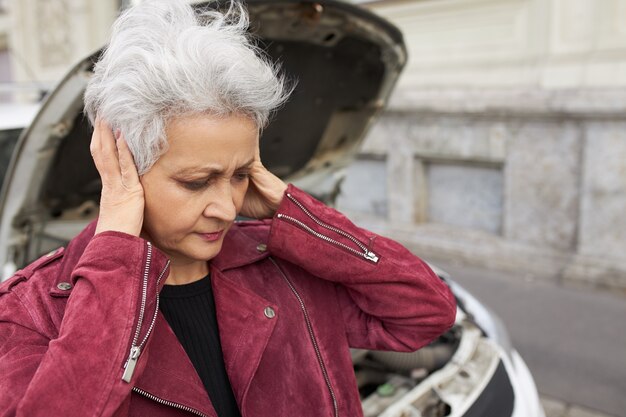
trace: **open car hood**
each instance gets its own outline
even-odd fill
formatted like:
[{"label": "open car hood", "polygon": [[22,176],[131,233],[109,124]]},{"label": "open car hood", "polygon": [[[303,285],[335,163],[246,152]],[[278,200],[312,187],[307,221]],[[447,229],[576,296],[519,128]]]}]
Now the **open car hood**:
[{"label": "open car hood", "polygon": [[[394,26],[369,12],[348,3],[333,1],[306,2],[290,1],[260,1],[249,0],[247,4],[250,16],[251,30],[272,59],[279,61],[288,78],[298,83],[288,103],[279,110],[263,133],[260,143],[263,164],[283,179],[294,182],[321,198],[333,195],[342,171],[355,155],[368,127],[384,106],[406,61],[406,51],[401,33]],[[64,243],[90,219],[96,216],[100,192],[100,180],[88,150],[92,129],[87,119],[82,113],[84,89],[91,75],[93,65],[99,55],[99,51],[77,64],[48,96],[30,127],[26,129],[17,144],[0,200],[0,265],[10,261],[19,266]]]}]

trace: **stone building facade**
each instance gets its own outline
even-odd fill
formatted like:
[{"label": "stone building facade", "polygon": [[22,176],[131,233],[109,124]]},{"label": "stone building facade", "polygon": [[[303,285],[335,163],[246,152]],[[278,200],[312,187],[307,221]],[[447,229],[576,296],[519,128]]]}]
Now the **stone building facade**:
[{"label": "stone building facade", "polygon": [[409,51],[409,62],[382,120],[370,131],[361,154],[349,170],[338,205],[361,222],[399,239],[428,258],[484,266],[566,281],[626,290],[626,61],[626,0],[426,0],[373,2],[364,4],[402,28]]},{"label": "stone building facade", "polygon": [[[8,83],[4,90],[13,93],[10,97],[4,97],[4,101],[36,102],[42,93],[51,88],[65,75],[69,68],[87,55],[94,52],[103,45],[107,38],[111,24],[114,20],[123,1],[114,0],[0,0],[0,82]],[[2,65],[4,56],[9,65]]]}]

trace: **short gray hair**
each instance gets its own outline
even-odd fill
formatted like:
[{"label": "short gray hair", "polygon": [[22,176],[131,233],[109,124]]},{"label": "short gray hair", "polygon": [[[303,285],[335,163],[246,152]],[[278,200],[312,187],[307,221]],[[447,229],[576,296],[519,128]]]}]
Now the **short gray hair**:
[{"label": "short gray hair", "polygon": [[251,118],[260,130],[266,126],[271,112],[285,102],[291,91],[279,70],[254,43],[247,33],[249,15],[238,0],[231,0],[228,10],[223,12],[213,9],[194,10],[185,0],[153,0],[144,2],[123,12],[114,23],[110,41],[97,62],[85,92],[85,111],[93,125],[97,115],[123,134],[133,155],[140,176],[148,171],[167,148],[166,125],[171,118],[199,114],[221,116],[241,114]]}]

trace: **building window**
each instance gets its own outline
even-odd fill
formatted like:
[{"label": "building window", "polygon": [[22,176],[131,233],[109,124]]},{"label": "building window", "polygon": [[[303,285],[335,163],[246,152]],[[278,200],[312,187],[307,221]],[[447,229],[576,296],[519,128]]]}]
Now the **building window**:
[{"label": "building window", "polygon": [[426,163],[427,207],[427,216],[429,222],[448,224],[473,229],[481,230],[495,234],[500,234],[502,229],[503,197],[503,176],[501,167],[484,166],[469,164],[449,162],[431,162]]}]

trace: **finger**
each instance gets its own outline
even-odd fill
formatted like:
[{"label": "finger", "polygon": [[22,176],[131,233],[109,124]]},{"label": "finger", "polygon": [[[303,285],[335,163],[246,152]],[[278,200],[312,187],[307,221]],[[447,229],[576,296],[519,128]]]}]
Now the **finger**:
[{"label": "finger", "polygon": [[277,208],[281,201],[285,190],[287,189],[287,185],[283,181],[268,170],[259,161],[253,165],[250,177],[251,179],[250,184],[258,196],[268,203],[270,207]]},{"label": "finger", "polygon": [[136,166],[132,154],[124,137],[120,134],[119,138],[116,141],[119,161],[120,171],[122,179],[122,183],[126,189],[136,186],[139,182],[139,178]]},{"label": "finger", "polygon": [[119,173],[118,151],[117,150],[116,141],[112,131],[110,127],[107,122],[102,122],[99,127],[100,144],[101,148],[101,154],[108,164],[107,168],[110,168],[112,173]]},{"label": "finger", "polygon": [[95,127],[91,146],[93,158],[102,180],[103,184],[113,184],[117,181],[119,181],[120,171],[117,148],[113,134],[108,124],[99,118]]},{"label": "finger", "polygon": [[259,161],[255,161],[251,168],[250,176],[254,183],[261,186],[266,186],[271,188],[271,186],[277,184],[277,181],[282,182],[282,181],[272,173]]},{"label": "finger", "polygon": [[100,144],[99,131],[99,126],[101,122],[99,118],[97,117],[95,122],[94,124],[94,128],[90,144],[90,151],[92,156],[95,159],[96,156],[99,155]]},{"label": "finger", "polygon": [[102,171],[103,169],[101,156],[102,152],[101,147],[101,129],[102,119],[96,118],[90,144],[90,151],[95,164],[97,169],[102,177]]},{"label": "finger", "polygon": [[258,142],[256,147],[254,161],[256,161],[261,162],[260,153],[260,146]]}]

